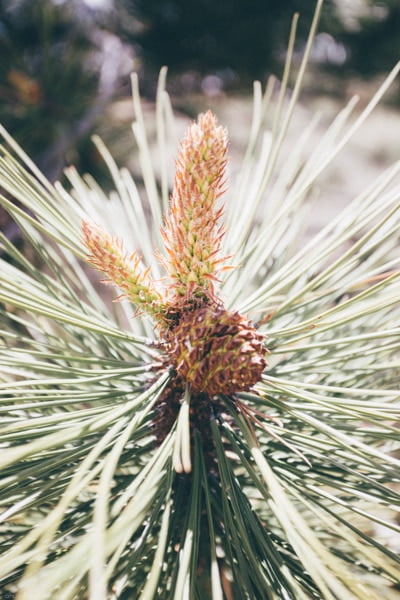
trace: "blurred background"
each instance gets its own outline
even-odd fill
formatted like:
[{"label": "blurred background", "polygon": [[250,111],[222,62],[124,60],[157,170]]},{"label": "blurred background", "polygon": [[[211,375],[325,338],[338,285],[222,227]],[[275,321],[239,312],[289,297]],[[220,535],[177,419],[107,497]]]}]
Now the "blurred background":
[{"label": "blurred background", "polygon": [[[104,138],[118,161],[129,162],[126,149],[133,146],[129,129],[131,113],[129,73],[136,71],[139,75],[142,94],[150,106],[154,98],[159,68],[168,64],[168,88],[177,111],[184,116],[191,116],[211,105],[227,112],[227,120],[235,123],[234,137],[246,140],[251,106],[252,81],[259,78],[263,83],[272,72],[280,78],[293,13],[298,11],[300,15],[295,58],[300,58],[315,7],[315,0],[93,0],[0,0],[0,120],[52,181],[59,178],[65,165],[73,162],[81,170],[103,177],[101,162],[90,140],[94,130]],[[312,56],[312,60],[303,100],[310,109],[326,104],[328,113],[355,91],[368,94],[400,57],[400,0],[326,0]],[[399,113],[400,94],[398,84],[386,99],[392,116]],[[360,145],[370,144],[378,162],[387,145],[381,148],[374,138]],[[382,123],[378,122],[376,136],[382,140]],[[393,152],[399,150],[397,135]],[[245,131],[240,131],[242,117]],[[229,93],[230,103],[223,102]]]}]

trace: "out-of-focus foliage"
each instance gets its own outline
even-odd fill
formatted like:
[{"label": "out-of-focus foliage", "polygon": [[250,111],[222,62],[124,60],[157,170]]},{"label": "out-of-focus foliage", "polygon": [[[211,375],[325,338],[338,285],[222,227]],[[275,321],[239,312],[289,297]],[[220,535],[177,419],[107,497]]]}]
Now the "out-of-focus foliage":
[{"label": "out-of-focus foliage", "polygon": [[[124,68],[124,82],[129,70],[138,69],[144,93],[151,96],[160,66],[168,65],[171,89],[213,92],[225,88],[248,89],[253,78],[264,81],[271,72],[280,73],[293,13],[298,11],[297,49],[302,49],[316,0],[235,0],[111,0],[94,4],[81,0],[0,0],[0,120],[23,146],[52,180],[58,177],[66,160],[86,169],[93,167],[92,147],[87,140],[95,122],[120,85],[120,65],[124,52],[136,59]],[[316,60],[324,66],[340,63],[340,75],[358,73],[368,75],[389,69],[400,54],[400,6],[397,0],[365,0],[365,11],[354,12],[352,26],[345,20],[343,7],[350,6],[343,0],[325,0],[319,30],[320,53]],[[121,49],[105,50],[104,40],[111,37]]]},{"label": "out-of-focus foliage", "polygon": [[340,36],[348,51],[348,66],[355,72],[363,76],[370,76],[391,68],[396,60],[400,57],[400,5],[399,0],[370,1],[366,2],[366,11],[360,16],[356,29],[352,31],[346,31]]},{"label": "out-of-focus foliage", "polygon": [[[239,78],[242,85],[257,78],[262,78],[280,65],[286,48],[292,15],[297,11],[301,14],[297,38],[300,45],[305,38],[315,6],[315,0],[253,0],[243,1],[219,0],[197,0],[193,2],[182,0],[120,0],[115,3],[120,15],[121,26],[128,38],[138,44],[145,65],[157,70],[166,63],[172,74],[192,70],[202,74],[215,72],[224,80],[237,86]],[[334,33],[339,26],[332,0],[326,0],[320,28]]]},{"label": "out-of-focus foliage", "polygon": [[58,174],[61,152],[76,143],[79,121],[96,96],[98,85],[96,68],[91,66],[91,53],[96,47],[90,36],[89,23],[79,19],[73,3],[56,4],[49,0],[11,2],[7,0],[0,0],[0,53],[2,57],[0,64],[0,120],[30,154],[34,156],[50,176]]}]

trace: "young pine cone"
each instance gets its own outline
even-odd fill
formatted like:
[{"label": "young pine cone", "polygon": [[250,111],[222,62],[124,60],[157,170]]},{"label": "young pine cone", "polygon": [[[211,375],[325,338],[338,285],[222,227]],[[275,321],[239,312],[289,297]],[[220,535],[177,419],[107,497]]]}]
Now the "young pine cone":
[{"label": "young pine cone", "polygon": [[192,310],[182,313],[178,323],[167,335],[168,351],[177,374],[184,381],[188,382],[193,392],[205,392],[211,395],[222,393],[227,394],[250,389],[259,380],[266,365],[266,350],[263,345],[263,336],[255,328],[250,321],[237,312],[229,311],[218,305],[205,304]]}]

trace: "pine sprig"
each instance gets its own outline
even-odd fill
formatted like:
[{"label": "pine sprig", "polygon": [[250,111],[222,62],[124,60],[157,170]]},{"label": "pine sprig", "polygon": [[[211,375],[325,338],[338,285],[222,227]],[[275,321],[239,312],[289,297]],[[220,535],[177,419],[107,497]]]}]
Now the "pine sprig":
[{"label": "pine sprig", "polygon": [[[274,105],[271,83],[264,94],[255,86],[255,115],[248,149],[237,181],[224,183],[224,215],[220,214],[223,154],[221,148],[212,178],[211,232],[218,259],[232,254],[241,267],[230,271],[223,281],[195,278],[195,288],[190,286],[193,263],[175,279],[171,265],[171,287],[159,292],[158,273],[153,279],[136,257],[143,256],[147,265],[166,210],[165,185],[159,197],[137,92],[133,101],[138,112],[134,128],[144,170],[145,189],[139,192],[152,218],[146,220],[137,187],[126,170],[119,170],[101,143],[96,141],[113,174],[117,190],[106,203],[98,185],[70,170],[71,190],[49,184],[7,134],[0,158],[1,204],[9,211],[36,253],[32,261],[0,235],[0,467],[0,578],[2,592],[20,600],[43,599],[187,598],[301,600],[357,600],[391,598],[399,585],[398,526],[396,519],[400,508],[398,423],[400,415],[399,272],[400,164],[396,163],[310,241],[298,243],[300,208],[309,201],[313,185],[375,106],[400,70],[397,64],[365,110],[352,121],[353,102],[337,117],[316,151],[307,152],[306,134],[279,163],[285,134],[292,120],[304,70],[302,65],[291,102],[284,104],[284,91],[290,69],[290,52],[282,89]],[[93,262],[126,293],[126,280],[133,291],[133,308],[127,300],[114,304],[112,311],[82,265],[91,244]],[[261,345],[269,349],[268,362],[244,387],[238,385],[237,357],[245,355],[232,328],[232,317],[246,320],[246,361],[256,369]],[[169,98],[161,88],[156,109],[160,136],[171,130]],[[171,220],[164,226],[172,252],[178,256],[185,239],[183,231],[176,237]],[[203,352],[205,332],[223,357],[234,348],[227,365]],[[223,264],[203,260],[213,278]],[[131,263],[130,236],[119,231],[134,232],[136,252]],[[86,245],[81,231],[81,221],[100,224],[100,230],[86,225]],[[393,535],[386,543],[378,533],[384,528]],[[204,368],[210,376],[210,362],[218,367],[211,377],[201,377]],[[268,130],[266,112],[272,109],[273,128]],[[164,151],[161,172],[167,171],[168,155]],[[220,237],[223,219],[227,233]]]}]

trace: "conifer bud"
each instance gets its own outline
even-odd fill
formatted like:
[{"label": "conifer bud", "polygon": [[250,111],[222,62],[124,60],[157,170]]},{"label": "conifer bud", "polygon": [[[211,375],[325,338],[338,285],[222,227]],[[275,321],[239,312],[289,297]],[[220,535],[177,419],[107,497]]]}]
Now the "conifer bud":
[{"label": "conifer bud", "polygon": [[178,303],[181,297],[204,297],[213,298],[213,284],[220,272],[229,268],[223,264],[228,257],[221,257],[219,253],[224,230],[220,222],[224,206],[218,202],[223,191],[228,140],[225,129],[217,124],[217,120],[211,111],[200,115],[197,121],[191,124],[181,145],[176,164],[174,187],[162,234],[166,251],[165,266],[172,283],[173,297],[171,302]]},{"label": "conifer bud", "polygon": [[163,309],[163,300],[161,295],[156,289],[153,281],[149,275],[149,269],[141,270],[140,259],[135,252],[129,255],[125,252],[121,241],[105,232],[101,227],[84,221],[82,225],[82,235],[84,244],[88,252],[87,261],[108,276],[104,283],[113,283],[123,291],[122,297],[126,297],[135,305],[157,319],[162,319]]}]

